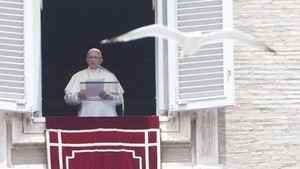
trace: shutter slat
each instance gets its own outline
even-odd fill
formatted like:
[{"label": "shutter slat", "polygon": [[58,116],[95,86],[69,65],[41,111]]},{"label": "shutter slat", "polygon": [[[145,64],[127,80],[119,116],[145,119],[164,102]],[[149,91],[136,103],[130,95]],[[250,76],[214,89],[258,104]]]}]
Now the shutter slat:
[{"label": "shutter slat", "polygon": [[1,8],[15,8],[22,9],[23,5],[21,0],[16,1],[10,0],[9,1],[7,0],[6,1],[0,0],[0,4]]},{"label": "shutter slat", "polygon": [[219,78],[223,78],[223,72],[212,72],[210,73],[194,74],[189,75],[185,75],[179,76],[179,81],[197,80],[202,79],[202,80],[209,79]]},{"label": "shutter slat", "polygon": [[22,9],[10,8],[6,8],[0,7],[0,13],[7,13],[17,15],[22,15],[23,14],[23,10]]},{"label": "shutter slat", "polygon": [[[8,44],[0,43],[0,50],[9,50],[18,51],[22,51],[23,49],[23,45],[19,45],[15,44],[16,45],[10,44]],[[5,56],[1,56],[0,54],[0,58],[2,57],[6,57]]]},{"label": "shutter slat", "polygon": [[0,86],[0,91],[10,93],[8,92],[13,93],[24,93],[24,88],[22,87],[17,87],[14,83],[14,86],[13,87],[7,86]]},{"label": "shutter slat", "polygon": [[222,12],[211,12],[209,13],[199,13],[190,15],[190,14],[183,15],[179,15],[178,18],[178,22],[184,21],[187,20],[192,20],[207,19],[214,19],[222,17]]},{"label": "shutter slat", "polygon": [[9,75],[15,75],[22,76],[23,75],[24,69],[12,69],[0,68],[0,74],[7,74],[5,73],[9,72]]},{"label": "shutter slat", "polygon": [[179,10],[178,11],[178,16],[186,14],[191,15],[199,13],[211,13],[213,11],[220,11],[222,10],[222,6],[208,6],[204,7],[199,7],[201,8],[197,7],[183,8]]},{"label": "shutter slat", "polygon": [[22,98],[24,98],[24,94],[23,93],[19,93],[5,92],[0,92],[0,100],[5,101],[17,101],[17,99]]},{"label": "shutter slat", "polygon": [[179,85],[180,87],[193,86],[197,86],[201,85],[202,86],[212,84],[218,84],[222,83],[223,78],[222,80],[222,78],[218,78],[214,79],[202,80],[186,81],[186,82],[184,81],[180,82]]},{"label": "shutter slat", "polygon": [[190,74],[193,75],[191,74],[197,75],[206,73],[215,72],[221,72],[223,71],[223,67],[221,66],[216,66],[214,67],[201,68],[197,68],[185,69],[179,70],[179,76],[182,75]]},{"label": "shutter slat", "polygon": [[180,27],[184,27],[192,25],[199,25],[197,26],[204,25],[213,25],[220,24],[222,22],[222,18],[214,18],[212,19],[198,19],[186,20],[178,21],[178,26]]},{"label": "shutter slat", "polygon": [[[16,58],[18,57],[13,58],[1,57],[0,55],[0,62],[3,63],[7,62],[19,64],[23,64],[23,58]],[[3,70],[6,68],[2,67],[1,66],[0,70],[8,71],[7,70]]]},{"label": "shutter slat", "polygon": [[5,80],[18,81],[23,82],[24,81],[24,77],[22,73],[22,75],[6,74],[0,74],[0,79],[3,80]]},{"label": "shutter slat", "polygon": [[0,84],[4,86],[8,86],[23,87],[24,85],[24,83],[17,81],[12,81],[0,80]]},{"label": "shutter slat", "polygon": [[195,90],[196,88],[196,92],[201,92],[214,91],[218,90],[219,91],[224,89],[223,85],[207,85],[205,86],[201,86],[190,88],[192,87],[183,87],[179,89],[181,93],[195,93]]},{"label": "shutter slat", "polygon": [[[179,64],[183,63],[194,62],[206,61],[215,60],[219,60],[223,58],[223,56],[219,54],[214,54],[216,55],[211,54],[213,55],[201,55],[201,57],[190,57],[182,59],[181,57],[179,60]],[[1,56],[0,58],[1,60]]]},{"label": "shutter slat", "polygon": [[0,19],[0,25],[6,25],[11,26],[22,27],[23,26],[23,22],[19,20],[12,20],[4,19]]},{"label": "shutter slat", "polygon": [[1,32],[0,30],[0,37],[6,38],[17,39],[23,39],[23,34],[22,33],[8,32]]},{"label": "shutter slat", "polygon": [[184,1],[178,0],[178,4],[177,4],[179,8],[183,8],[187,7],[185,8],[192,7],[198,7],[202,8],[206,6],[218,6],[222,5],[222,2],[218,0],[210,0],[202,1],[204,0],[192,1]]},{"label": "shutter slat", "polygon": [[0,0],[1,2],[14,3],[23,3],[23,0]]},{"label": "shutter slat", "polygon": [[1,13],[1,10],[0,12],[0,19],[5,20],[19,21],[23,21],[23,15],[19,15],[11,14]]},{"label": "shutter slat", "polygon": [[0,50],[0,56],[16,57],[23,57],[23,53],[24,55],[23,51],[13,50]]},{"label": "shutter slat", "polygon": [[22,39],[18,39],[4,38],[0,37],[0,43],[3,43],[15,45],[23,45],[24,40]]},{"label": "shutter slat", "polygon": [[3,32],[10,32],[18,34],[19,33],[23,33],[23,27],[18,27],[6,25],[0,25],[0,31]]},{"label": "shutter slat", "polygon": [[190,98],[185,101],[195,101],[208,100],[212,100],[218,98],[224,98],[224,91],[222,90],[215,90],[217,91],[201,92],[197,92],[185,94],[180,95],[179,98],[181,99]]},{"label": "shutter slat", "polygon": [[21,64],[19,63],[3,62],[0,62],[0,68],[16,69],[20,69],[23,70],[24,69],[24,65],[22,62]]},{"label": "shutter slat", "polygon": [[8,62],[19,63],[23,63],[23,58],[22,57],[14,56],[6,56],[0,55],[0,62]]},{"label": "shutter slat", "polygon": [[178,30],[185,32],[190,32],[199,31],[203,32],[207,31],[211,32],[212,31],[221,30],[222,28],[222,24],[215,24],[211,25],[199,26],[198,25],[191,27],[193,26],[186,27],[188,26],[182,27]]},{"label": "shutter slat", "polygon": [[181,64],[178,65],[179,69],[185,69],[198,68],[213,67],[219,66],[221,65],[222,67],[223,63],[223,60],[215,60],[217,61],[213,61],[199,62],[192,62]]}]

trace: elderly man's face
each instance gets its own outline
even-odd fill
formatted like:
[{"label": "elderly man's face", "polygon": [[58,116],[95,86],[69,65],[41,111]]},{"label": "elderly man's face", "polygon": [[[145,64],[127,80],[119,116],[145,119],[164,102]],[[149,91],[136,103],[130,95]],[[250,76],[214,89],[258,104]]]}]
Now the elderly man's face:
[{"label": "elderly man's face", "polygon": [[86,59],[88,64],[91,69],[97,69],[98,67],[99,64],[100,66],[103,60],[102,55],[95,51],[90,51],[92,52],[89,52]]}]

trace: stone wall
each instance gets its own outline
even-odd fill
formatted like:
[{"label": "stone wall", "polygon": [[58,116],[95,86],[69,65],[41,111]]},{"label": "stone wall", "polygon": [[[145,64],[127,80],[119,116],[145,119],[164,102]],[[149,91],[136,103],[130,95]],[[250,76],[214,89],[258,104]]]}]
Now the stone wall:
[{"label": "stone wall", "polygon": [[[236,102],[234,106],[225,109],[224,118],[219,122],[220,162],[229,168],[246,169],[275,169],[300,168],[300,0],[234,0],[234,28],[252,34],[268,44],[278,51],[276,55],[248,48],[235,43],[235,90]],[[226,132],[221,134],[220,130]]]}]

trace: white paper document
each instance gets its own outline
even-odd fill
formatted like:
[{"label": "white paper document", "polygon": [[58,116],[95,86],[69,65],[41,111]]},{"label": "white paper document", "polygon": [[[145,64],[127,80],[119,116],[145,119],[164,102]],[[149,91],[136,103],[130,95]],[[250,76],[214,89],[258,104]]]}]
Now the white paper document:
[{"label": "white paper document", "polygon": [[80,85],[81,90],[85,90],[86,100],[102,100],[102,98],[98,96],[101,92],[105,91],[106,94],[115,94],[119,92],[119,86],[118,82],[111,81],[109,82],[105,82],[104,79],[91,79],[84,82],[80,82],[81,87]]},{"label": "white paper document", "polygon": [[86,95],[88,98],[91,97],[99,97],[99,94],[103,91],[104,87],[104,79],[98,79],[96,80],[87,80],[86,83]]}]

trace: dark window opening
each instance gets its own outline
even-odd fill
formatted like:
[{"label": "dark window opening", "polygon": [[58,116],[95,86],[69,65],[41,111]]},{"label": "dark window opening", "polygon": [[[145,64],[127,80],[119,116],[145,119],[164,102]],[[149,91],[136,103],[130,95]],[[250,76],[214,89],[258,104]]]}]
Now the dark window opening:
[{"label": "dark window opening", "polygon": [[[125,115],[154,115],[156,111],[155,90],[155,43],[154,38],[147,38],[126,43],[106,44],[100,44],[99,41],[103,39],[118,35],[138,27],[154,23],[154,12],[152,9],[152,1],[146,0],[132,0],[128,1],[120,0],[51,0],[44,1],[41,21],[42,23],[42,98],[43,96],[42,106],[43,116],[76,116],[79,107],[67,105],[64,101],[64,89],[73,74],[87,67],[85,59],[87,51],[93,47],[97,47],[102,51],[104,59],[103,66],[115,74],[125,90],[124,98],[125,104]],[[116,108],[121,116],[121,107]]]}]

